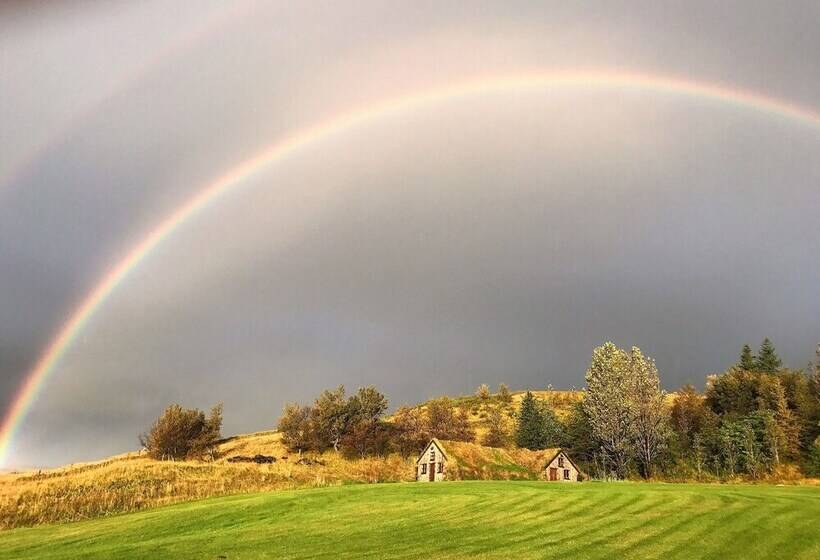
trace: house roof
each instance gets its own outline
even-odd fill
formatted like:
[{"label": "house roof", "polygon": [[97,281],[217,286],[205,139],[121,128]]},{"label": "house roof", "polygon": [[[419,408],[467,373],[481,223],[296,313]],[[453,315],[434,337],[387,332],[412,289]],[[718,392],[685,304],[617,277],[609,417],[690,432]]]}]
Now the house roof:
[{"label": "house roof", "polygon": [[429,448],[431,444],[435,444],[446,460],[448,459],[447,454],[440,440],[433,438],[425,447],[423,451],[422,451],[417,459],[416,463],[419,463]]}]

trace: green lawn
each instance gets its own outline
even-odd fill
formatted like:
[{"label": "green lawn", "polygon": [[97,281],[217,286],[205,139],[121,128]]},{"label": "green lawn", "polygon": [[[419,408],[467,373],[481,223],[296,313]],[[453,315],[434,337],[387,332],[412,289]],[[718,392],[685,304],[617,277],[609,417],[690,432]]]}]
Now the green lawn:
[{"label": "green lawn", "polygon": [[602,558],[716,558],[725,559],[780,558],[820,558],[820,487],[729,486],[616,483],[551,484],[540,482],[490,482],[395,484],[349,486],[217,498],[90,521],[0,532],[0,559],[148,558],[153,559],[418,558]]}]

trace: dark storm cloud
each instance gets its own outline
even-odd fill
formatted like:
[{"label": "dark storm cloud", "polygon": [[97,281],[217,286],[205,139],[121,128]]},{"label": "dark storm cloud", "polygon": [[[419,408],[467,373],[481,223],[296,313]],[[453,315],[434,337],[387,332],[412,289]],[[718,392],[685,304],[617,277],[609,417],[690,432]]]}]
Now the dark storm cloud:
[{"label": "dark storm cloud", "polygon": [[[790,366],[802,366],[812,355],[819,331],[818,131],[785,120],[715,103],[643,94],[568,92],[550,97],[503,96],[457,102],[364,127],[310,149],[264,174],[181,230],[126,281],[75,342],[36,404],[17,441],[17,464],[59,463],[133,448],[136,435],[167,402],[183,399],[187,405],[226,404],[226,431],[235,432],[271,427],[284,400],[306,399],[327,385],[376,383],[398,404],[504,381],[514,387],[580,386],[592,347],[606,339],[637,345],[658,359],[666,387],[702,380],[704,374],[728,366],[741,344],[771,335]],[[655,2],[617,10],[608,3],[577,10],[564,4],[374,5],[353,9],[265,4],[159,64],[118,94],[93,105],[95,85],[108,89],[112,71],[147,52],[163,35],[149,28],[186,30],[194,6],[133,8],[135,18],[79,2],[69,17],[49,17],[41,42],[64,46],[32,53],[27,32],[37,17],[0,19],[0,172],[7,173],[22,150],[17,138],[36,144],[78,106],[95,108],[50,143],[11,183],[0,182],[0,406],[7,406],[26,372],[75,305],[140,235],[224,169],[291,130],[377,98],[479,75],[503,74],[527,68],[624,67],[735,84],[819,108],[820,74],[814,53],[820,52],[817,4],[748,3],[700,5]],[[117,32],[136,40],[111,46],[110,68],[94,46],[94,24],[72,39],[71,26],[63,22],[96,22],[112,38]],[[30,95],[37,83],[50,95]],[[76,56],[87,62],[67,71]]]}]

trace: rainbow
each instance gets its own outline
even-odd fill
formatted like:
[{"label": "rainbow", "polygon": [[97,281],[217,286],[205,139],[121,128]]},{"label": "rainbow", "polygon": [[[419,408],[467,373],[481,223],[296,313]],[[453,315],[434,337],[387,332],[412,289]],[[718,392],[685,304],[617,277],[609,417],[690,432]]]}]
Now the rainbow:
[{"label": "rainbow", "polygon": [[717,101],[787,119],[820,130],[820,113],[788,102],[749,91],[723,85],[693,81],[671,76],[615,71],[576,71],[572,72],[530,72],[514,75],[492,76],[419,92],[382,101],[342,114],[301,130],[263,149],[206,185],[193,197],[159,223],[111,269],[85,297],[62,326],[31,370],[0,425],[0,465],[4,464],[16,432],[49,376],[88,321],[112,293],[150,253],[186,222],[236,188],[257,172],[285,159],[316,142],[384,117],[422,108],[440,102],[464,97],[507,92],[574,87],[637,90]]}]

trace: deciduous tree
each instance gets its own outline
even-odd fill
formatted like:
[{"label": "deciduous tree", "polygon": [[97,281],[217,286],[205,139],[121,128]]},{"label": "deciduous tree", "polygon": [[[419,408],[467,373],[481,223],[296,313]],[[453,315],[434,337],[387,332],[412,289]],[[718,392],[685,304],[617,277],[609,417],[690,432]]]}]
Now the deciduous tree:
[{"label": "deciduous tree", "polygon": [[492,407],[489,412],[485,421],[486,431],[482,439],[482,444],[491,447],[506,447],[510,442],[510,431],[508,418],[499,407]]},{"label": "deciduous tree", "polygon": [[610,341],[593,351],[592,361],[586,375],[587,390],[583,405],[592,430],[593,436],[597,441],[602,454],[617,476],[623,478],[628,474],[633,438],[633,402],[631,398],[631,392],[634,386],[633,372],[629,355]]},{"label": "deciduous tree", "polygon": [[302,406],[297,403],[289,403],[285,405],[281,418],[278,423],[277,429],[282,435],[283,443],[289,450],[301,452],[310,448],[312,441],[311,424],[310,420],[311,416],[311,408],[308,406]]},{"label": "deciduous tree", "polygon": [[644,477],[649,478],[653,475],[654,467],[662,451],[666,448],[669,435],[669,412],[665,400],[666,395],[660,386],[659,375],[654,360],[643,355],[639,348],[633,347],[630,357],[633,385],[630,396],[633,415],[631,424],[636,456]]}]

